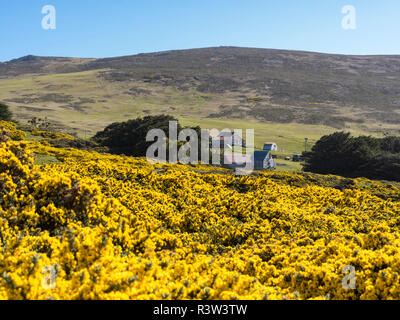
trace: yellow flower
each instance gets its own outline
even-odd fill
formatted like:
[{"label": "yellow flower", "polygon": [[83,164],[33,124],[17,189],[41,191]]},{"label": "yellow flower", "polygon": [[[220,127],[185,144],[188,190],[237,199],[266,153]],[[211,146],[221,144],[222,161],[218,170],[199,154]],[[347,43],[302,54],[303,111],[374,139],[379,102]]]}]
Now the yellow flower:
[{"label": "yellow flower", "polygon": [[[256,176],[236,177],[227,170],[204,165],[189,166],[147,163],[146,159],[111,155],[73,149],[54,148],[43,142],[4,142],[0,146],[0,278],[0,299],[301,299],[400,299],[400,191],[398,186],[356,178],[351,189],[340,190],[335,187],[341,177],[266,171]],[[56,156],[62,163],[42,166],[33,166],[32,152]],[[354,270],[356,290],[346,287],[352,277],[350,270]]]}]

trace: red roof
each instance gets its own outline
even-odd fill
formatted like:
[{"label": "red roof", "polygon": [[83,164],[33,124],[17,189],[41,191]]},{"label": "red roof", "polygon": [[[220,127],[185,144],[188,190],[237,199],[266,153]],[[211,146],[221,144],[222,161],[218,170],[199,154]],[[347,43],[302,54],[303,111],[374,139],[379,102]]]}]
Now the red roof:
[{"label": "red roof", "polygon": [[224,163],[231,163],[242,164],[252,162],[251,157],[246,155],[239,155],[235,154],[237,155],[225,155],[224,158]]}]

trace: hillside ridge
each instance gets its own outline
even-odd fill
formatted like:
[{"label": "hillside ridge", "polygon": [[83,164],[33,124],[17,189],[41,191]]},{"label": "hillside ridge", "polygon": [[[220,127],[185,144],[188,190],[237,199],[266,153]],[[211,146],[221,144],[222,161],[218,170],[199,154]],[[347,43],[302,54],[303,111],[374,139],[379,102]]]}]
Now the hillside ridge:
[{"label": "hillside ridge", "polygon": [[[108,116],[103,117],[106,124],[112,121],[150,114],[168,113],[178,117],[229,120],[252,120],[264,123],[297,123],[311,125],[322,125],[337,129],[360,127],[393,130],[400,124],[400,55],[344,55],[299,51],[222,46],[195,49],[173,50],[106,58],[41,57],[30,55],[0,64],[0,99],[10,104],[21,117],[28,120],[35,114],[45,113],[51,119],[60,109],[65,114],[66,110],[75,112],[81,117],[92,112],[103,115],[107,112],[113,112],[113,120]],[[31,81],[28,87],[21,85],[25,81]],[[52,119],[59,121],[60,116]]]}]

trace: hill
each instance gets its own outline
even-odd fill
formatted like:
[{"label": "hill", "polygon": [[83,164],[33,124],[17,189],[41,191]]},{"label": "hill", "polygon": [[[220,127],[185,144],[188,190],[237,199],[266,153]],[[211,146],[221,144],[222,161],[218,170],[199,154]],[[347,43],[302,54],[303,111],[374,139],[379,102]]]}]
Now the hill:
[{"label": "hill", "polygon": [[[397,135],[400,121],[400,56],[353,56],[294,51],[234,47],[216,47],[197,49],[168,51],[102,59],[88,59],[27,56],[0,64],[0,99],[10,104],[18,118],[26,121],[34,116],[46,116],[60,126],[83,135],[90,136],[111,122],[124,120],[142,115],[166,113],[191,121],[195,119],[206,128],[209,123],[232,121],[254,122],[264,124],[301,124],[311,128],[316,125],[323,126],[324,130],[347,129],[372,133],[387,131]],[[316,135],[321,135],[317,128]]]}]

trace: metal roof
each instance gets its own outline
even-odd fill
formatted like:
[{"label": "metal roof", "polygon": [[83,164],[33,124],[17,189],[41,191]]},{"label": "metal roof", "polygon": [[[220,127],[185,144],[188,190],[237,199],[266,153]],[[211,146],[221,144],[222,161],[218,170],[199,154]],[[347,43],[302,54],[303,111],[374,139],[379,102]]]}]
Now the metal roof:
[{"label": "metal roof", "polygon": [[269,151],[254,151],[254,156],[253,154],[254,160],[255,161],[262,161],[269,155]]}]

